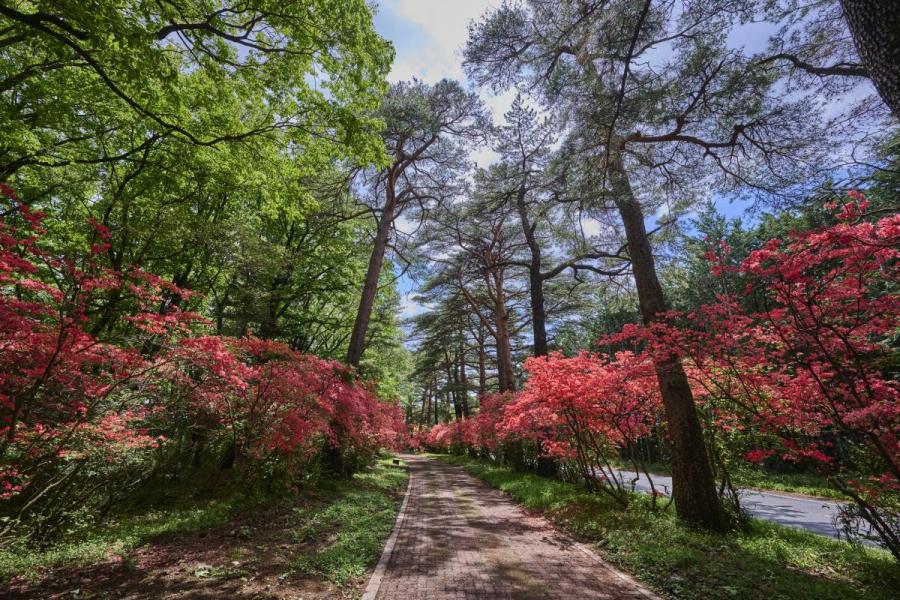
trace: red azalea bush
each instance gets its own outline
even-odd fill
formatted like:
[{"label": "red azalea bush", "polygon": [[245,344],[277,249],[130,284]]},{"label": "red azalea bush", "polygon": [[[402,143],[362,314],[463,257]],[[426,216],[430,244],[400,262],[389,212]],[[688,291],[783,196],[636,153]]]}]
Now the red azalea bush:
[{"label": "red azalea bush", "polygon": [[611,463],[611,459],[623,448],[647,435],[659,423],[660,401],[652,364],[647,358],[625,352],[611,358],[584,352],[570,359],[556,352],[546,357],[530,357],[524,364],[528,377],[525,389],[518,394],[508,393],[483,396],[480,401],[480,412],[473,418],[435,425],[428,433],[425,442],[428,448],[438,451],[467,451],[515,465],[529,463],[536,467],[539,455],[546,455],[576,464],[578,474],[590,487],[604,490],[623,503],[627,502],[624,482]]},{"label": "red azalea bush", "polygon": [[173,390],[186,397],[189,405],[197,412],[196,421],[201,423],[210,421],[222,427],[229,455],[235,461],[249,460],[259,464],[276,464],[280,468],[296,472],[327,448],[340,454],[342,468],[352,468],[352,463],[364,462],[381,447],[398,449],[406,444],[402,414],[398,405],[380,401],[370,383],[357,381],[351,370],[337,361],[323,359],[291,350],[286,344],[251,337],[240,339],[205,336],[184,339],[166,355],[177,368],[165,369]]},{"label": "red azalea bush", "polygon": [[439,423],[430,428],[424,438],[424,446],[432,451],[443,452],[458,452],[475,447],[477,443],[474,419],[464,418],[446,423]]},{"label": "red azalea bush", "polygon": [[[845,525],[856,528],[861,522],[900,559],[900,385],[897,380],[897,333],[900,328],[900,296],[898,292],[898,259],[900,255],[900,214],[871,222],[860,220],[867,206],[863,197],[853,193],[851,200],[840,208],[837,225],[797,234],[785,241],[774,239],[750,255],[736,270],[747,282],[747,292],[761,297],[765,309],[755,313],[744,312],[738,298],[723,297],[691,314],[671,313],[667,321],[647,328],[629,326],[618,339],[640,340],[651,354],[683,357],[707,422],[707,435],[723,443],[711,443],[714,459],[721,450],[753,464],[778,456],[782,461],[801,462],[827,476],[834,486],[854,502],[845,510]],[[713,252],[714,265],[721,273],[726,269]]]},{"label": "red azalea bush", "polygon": [[353,372],[338,363],[295,352],[283,344],[251,338],[236,340],[193,333],[205,320],[180,308],[173,298],[186,299],[190,294],[138,268],[115,270],[103,264],[109,234],[102,225],[92,223],[96,244],[78,261],[53,254],[42,247],[41,215],[32,212],[5,186],[0,190],[7,203],[0,226],[0,515],[5,517],[0,537],[27,523],[35,537],[50,535],[80,514],[99,515],[151,477],[178,477],[187,454],[196,467],[203,452],[223,452],[219,465],[241,467],[245,473],[302,475],[301,470],[323,454],[337,456],[344,472],[366,460],[381,447],[399,448],[406,444],[402,415],[397,405],[379,400],[372,385],[357,380]]},{"label": "red azalea bush", "polygon": [[[624,352],[608,357],[582,351],[578,356],[568,358],[558,353],[545,357],[531,357],[524,363],[528,378],[524,389],[505,410],[502,428],[506,434],[537,441],[547,454],[574,463],[590,489],[599,489],[626,505],[628,496],[622,493],[626,486],[611,460],[619,455],[620,449],[627,448],[649,434],[660,421],[661,401],[652,363],[647,357]],[[641,468],[636,461],[633,468]]]}]

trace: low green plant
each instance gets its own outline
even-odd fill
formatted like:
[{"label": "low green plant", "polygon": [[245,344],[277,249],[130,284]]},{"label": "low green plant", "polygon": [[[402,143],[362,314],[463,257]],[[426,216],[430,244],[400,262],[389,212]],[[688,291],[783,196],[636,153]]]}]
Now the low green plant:
[{"label": "low green plant", "polygon": [[312,552],[301,554],[295,558],[293,567],[296,572],[321,577],[338,584],[344,584],[363,575],[368,567],[377,560],[386,539],[393,528],[400,500],[408,475],[404,468],[392,465],[390,459],[380,459],[374,468],[356,475],[353,482],[332,482],[333,488],[328,490],[331,500],[326,503],[295,509],[295,517],[299,522],[293,536],[299,541],[311,541],[315,539],[319,542]]}]

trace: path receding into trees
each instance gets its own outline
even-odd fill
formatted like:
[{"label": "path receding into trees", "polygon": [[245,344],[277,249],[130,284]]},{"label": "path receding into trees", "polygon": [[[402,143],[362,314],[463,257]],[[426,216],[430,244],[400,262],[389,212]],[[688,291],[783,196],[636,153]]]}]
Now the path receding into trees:
[{"label": "path receding into trees", "polygon": [[557,530],[545,519],[528,514],[505,495],[455,467],[434,459],[417,456],[403,456],[410,468],[410,487],[393,536],[366,592],[365,600],[458,600],[632,598],[655,598],[652,594],[628,576],[614,569],[588,548]]}]

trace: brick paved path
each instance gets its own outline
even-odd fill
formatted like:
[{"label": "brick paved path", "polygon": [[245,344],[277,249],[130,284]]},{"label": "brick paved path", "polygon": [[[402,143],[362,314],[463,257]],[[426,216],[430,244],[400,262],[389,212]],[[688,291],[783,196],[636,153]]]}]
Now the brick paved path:
[{"label": "brick paved path", "polygon": [[629,578],[614,571],[598,557],[552,527],[545,519],[527,515],[505,495],[455,467],[437,460],[414,456],[404,456],[410,467],[410,487],[407,505],[399,523],[396,541],[375,598],[379,600],[452,600],[639,598],[654,597]]}]

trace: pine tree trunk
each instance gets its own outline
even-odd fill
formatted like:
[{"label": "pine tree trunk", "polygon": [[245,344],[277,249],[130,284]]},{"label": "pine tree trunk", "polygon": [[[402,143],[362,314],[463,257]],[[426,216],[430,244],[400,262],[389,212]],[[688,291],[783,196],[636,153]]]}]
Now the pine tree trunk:
[{"label": "pine tree trunk", "polygon": [[514,391],[515,387],[508,319],[508,314],[505,302],[502,276],[494,274],[495,289],[495,306],[497,355],[498,367],[499,391]]},{"label": "pine tree trunk", "polygon": [[478,392],[480,396],[487,392],[486,356],[484,326],[479,322],[479,336],[477,340],[478,346]]},{"label": "pine tree trunk", "polygon": [[365,348],[366,335],[376,295],[391,226],[394,219],[394,204],[392,191],[388,191],[388,200],[380,218],[367,271],[354,326],[350,339],[347,357],[347,364],[358,368]]},{"label": "pine tree trunk", "polygon": [[470,416],[468,400],[468,383],[466,373],[466,364],[465,343],[462,336],[462,332],[460,332],[460,337],[458,353],[458,360],[459,376],[461,399],[461,406],[463,415],[466,419]]},{"label": "pine tree trunk", "polygon": [[536,356],[547,356],[548,348],[546,328],[546,314],[544,302],[543,285],[544,280],[541,274],[541,250],[534,233],[534,228],[529,219],[525,199],[526,191],[522,186],[517,193],[517,209],[526,242],[529,248],[531,258],[529,268],[529,288],[531,304],[534,354]]},{"label": "pine tree trunk", "polygon": [[[701,426],[686,375],[680,360],[657,362],[655,367],[664,406],[671,446],[671,459],[674,499],[678,516],[684,521],[710,530],[721,531],[726,527],[718,498]],[[634,196],[620,154],[610,160],[610,179],[618,208],[625,228],[628,253],[631,260],[643,322],[649,324],[659,320],[659,315],[667,310],[662,288],[657,277],[654,260],[641,206]]]},{"label": "pine tree trunk", "polygon": [[448,385],[451,395],[455,419],[459,421],[462,417],[462,409],[459,397],[459,385],[458,374],[455,363],[451,361],[449,352],[445,348],[444,352],[445,356],[445,369],[447,377]]},{"label": "pine tree trunk", "polygon": [[841,0],[841,5],[856,47],[864,66],[881,97],[896,118],[900,118],[900,2],[880,0]]}]

